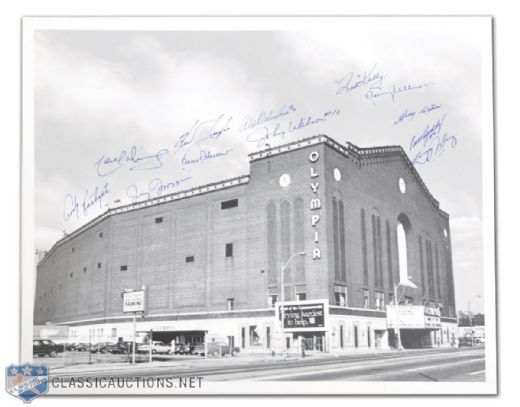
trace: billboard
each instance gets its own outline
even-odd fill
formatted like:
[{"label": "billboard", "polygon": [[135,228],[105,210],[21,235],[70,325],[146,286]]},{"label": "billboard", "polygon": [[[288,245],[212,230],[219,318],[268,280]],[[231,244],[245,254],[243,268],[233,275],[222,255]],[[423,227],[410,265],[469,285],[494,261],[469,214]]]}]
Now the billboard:
[{"label": "billboard", "polygon": [[[302,303],[294,304],[284,304],[284,329],[313,328],[325,328],[325,307],[323,303]],[[279,308],[279,319],[281,319],[281,305]]]},{"label": "billboard", "polygon": [[127,292],[123,293],[123,312],[145,312],[145,290],[141,291],[137,291]]}]

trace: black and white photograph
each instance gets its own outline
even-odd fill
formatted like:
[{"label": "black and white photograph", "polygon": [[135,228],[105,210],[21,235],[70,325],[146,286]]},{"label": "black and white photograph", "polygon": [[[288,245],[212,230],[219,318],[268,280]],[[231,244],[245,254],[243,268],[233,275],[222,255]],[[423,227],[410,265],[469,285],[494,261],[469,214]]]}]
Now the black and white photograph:
[{"label": "black and white photograph", "polygon": [[51,394],[496,394],[496,364],[492,36],[492,17],[423,17],[274,17],[24,18],[23,25],[22,260],[22,360],[33,364],[12,367],[13,388],[25,375],[37,379],[45,373]]}]

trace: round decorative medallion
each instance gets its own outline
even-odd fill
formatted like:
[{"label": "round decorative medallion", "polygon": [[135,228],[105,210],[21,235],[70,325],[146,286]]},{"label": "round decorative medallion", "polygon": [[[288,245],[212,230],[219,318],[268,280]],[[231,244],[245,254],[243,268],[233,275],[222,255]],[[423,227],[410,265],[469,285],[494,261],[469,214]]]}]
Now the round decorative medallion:
[{"label": "round decorative medallion", "polygon": [[290,175],[288,174],[284,174],[280,176],[279,181],[280,186],[285,187],[289,186],[291,181]]},{"label": "round decorative medallion", "polygon": [[341,173],[339,169],[337,168],[336,167],[333,171],[334,179],[339,182],[341,179]]}]

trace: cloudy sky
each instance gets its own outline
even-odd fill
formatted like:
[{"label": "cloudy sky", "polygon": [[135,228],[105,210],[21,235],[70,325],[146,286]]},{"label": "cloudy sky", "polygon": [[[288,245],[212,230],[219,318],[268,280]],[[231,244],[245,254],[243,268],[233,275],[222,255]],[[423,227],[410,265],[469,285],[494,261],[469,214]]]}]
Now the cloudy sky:
[{"label": "cloudy sky", "polygon": [[49,249],[55,241],[111,207],[249,173],[247,153],[323,132],[341,143],[349,141],[359,146],[402,145],[432,193],[440,202],[441,208],[450,214],[458,309],[466,309],[470,299],[474,311],[483,311],[482,290],[482,130],[481,25],[471,24],[462,25],[454,19],[420,21],[409,19],[406,23],[376,22],[324,26],[302,30],[270,31],[150,31],[42,30],[35,32],[34,51],[36,178],[36,248]]}]

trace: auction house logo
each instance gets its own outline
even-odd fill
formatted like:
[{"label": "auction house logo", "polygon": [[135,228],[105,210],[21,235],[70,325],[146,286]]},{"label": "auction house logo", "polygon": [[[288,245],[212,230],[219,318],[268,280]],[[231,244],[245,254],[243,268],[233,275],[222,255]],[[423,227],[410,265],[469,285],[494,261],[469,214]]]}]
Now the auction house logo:
[{"label": "auction house logo", "polygon": [[17,365],[11,364],[6,369],[6,389],[8,393],[23,400],[24,402],[29,403],[35,398],[48,392],[48,367],[44,365],[26,364],[22,365]]}]

